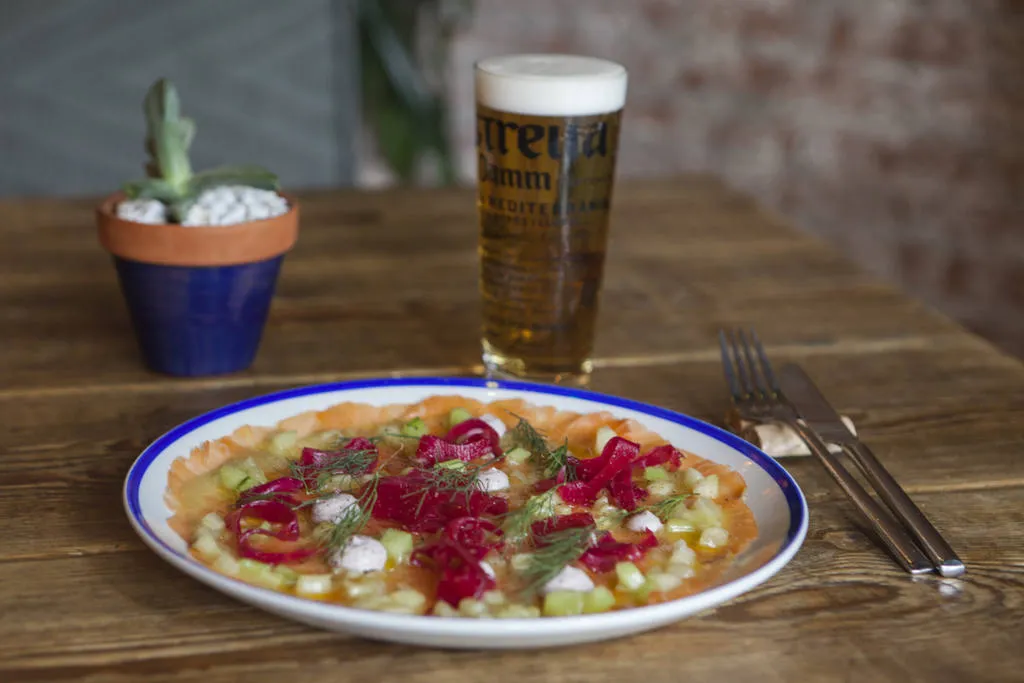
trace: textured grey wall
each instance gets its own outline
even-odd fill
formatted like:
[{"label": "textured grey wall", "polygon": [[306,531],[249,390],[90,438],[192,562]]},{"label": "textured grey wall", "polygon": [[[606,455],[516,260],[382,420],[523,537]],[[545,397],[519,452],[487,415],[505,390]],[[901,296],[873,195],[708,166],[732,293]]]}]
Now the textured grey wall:
[{"label": "textured grey wall", "polygon": [[358,130],[357,55],[352,0],[1,0],[0,5],[0,196],[104,194],[144,172],[142,97],[153,80],[165,75],[179,87],[185,113],[197,121],[198,131],[193,147],[193,165],[198,169],[228,163],[257,163],[277,172],[286,188],[351,185],[354,175],[354,140]]}]

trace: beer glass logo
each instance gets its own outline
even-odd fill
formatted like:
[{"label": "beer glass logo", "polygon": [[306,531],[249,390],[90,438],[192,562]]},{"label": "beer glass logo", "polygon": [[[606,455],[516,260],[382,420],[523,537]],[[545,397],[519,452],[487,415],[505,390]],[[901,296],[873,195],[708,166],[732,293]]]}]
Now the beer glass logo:
[{"label": "beer glass logo", "polygon": [[479,152],[479,182],[515,189],[551,191],[557,189],[559,166],[572,166],[578,159],[606,158],[609,153],[609,124],[604,120],[568,122],[558,118],[559,123],[548,124],[517,122],[507,112],[493,115],[480,114],[477,118],[477,148]]}]

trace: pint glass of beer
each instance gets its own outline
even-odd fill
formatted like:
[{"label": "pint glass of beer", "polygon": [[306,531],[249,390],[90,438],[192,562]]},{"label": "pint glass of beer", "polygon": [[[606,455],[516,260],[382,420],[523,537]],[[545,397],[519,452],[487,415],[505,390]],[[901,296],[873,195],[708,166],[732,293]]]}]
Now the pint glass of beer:
[{"label": "pint glass of beer", "polygon": [[475,71],[479,218],[483,325],[482,338],[484,364],[490,374],[585,385],[589,377],[599,291],[601,287],[621,115],[626,96],[627,72],[620,64],[590,57],[540,54],[491,57],[477,63]]}]

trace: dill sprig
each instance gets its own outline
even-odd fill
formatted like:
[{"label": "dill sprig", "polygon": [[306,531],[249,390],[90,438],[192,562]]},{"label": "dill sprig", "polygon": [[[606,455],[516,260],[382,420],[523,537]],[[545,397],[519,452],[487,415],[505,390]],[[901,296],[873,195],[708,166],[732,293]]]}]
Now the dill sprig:
[{"label": "dill sprig", "polygon": [[553,515],[557,487],[545,492],[531,497],[522,506],[515,510],[511,510],[502,516],[502,525],[505,536],[508,540],[515,542],[528,536],[531,530],[531,525],[536,521]]},{"label": "dill sprig", "polygon": [[524,582],[524,591],[533,593],[556,576],[563,568],[579,559],[592,545],[596,527],[587,526],[561,530],[544,536],[544,544],[531,553],[528,562],[520,574]]},{"label": "dill sprig", "polygon": [[326,553],[330,554],[342,550],[356,534],[360,532],[371,519],[373,509],[377,499],[377,488],[382,475],[374,472],[372,479],[368,482],[358,497],[356,504],[347,507],[338,522],[333,524],[322,540],[322,545]]},{"label": "dill sprig", "polygon": [[503,440],[507,451],[516,447],[524,448],[531,453],[531,459],[539,463],[543,478],[550,478],[555,476],[564,469],[567,481],[574,481],[576,477],[575,469],[569,460],[569,452],[567,440],[553,450],[549,445],[543,433],[534,428],[526,419],[518,415],[511,413],[518,421],[517,425],[507,432]]},{"label": "dill sprig", "polygon": [[642,507],[634,512],[638,512],[646,510],[650,511],[664,521],[669,518],[678,506],[683,504],[689,499],[693,497],[692,494],[687,493],[685,494],[680,494],[666,498],[658,502]]},{"label": "dill sprig", "polygon": [[419,515],[430,493],[449,493],[449,500],[453,501],[461,495],[468,500],[472,493],[483,490],[479,478],[479,473],[492,465],[494,461],[471,466],[453,467],[444,465],[444,462],[462,462],[460,461],[444,461],[431,467],[419,467],[415,469],[422,474],[423,486],[418,489],[404,494],[405,498],[420,495],[415,514]]},{"label": "dill sprig", "polygon": [[313,493],[323,490],[330,480],[336,477],[348,477],[353,479],[359,476],[367,474],[367,470],[376,462],[378,455],[375,450],[365,449],[344,451],[325,466],[305,465],[297,461],[289,462],[290,476],[307,481],[309,475],[315,473],[314,486],[307,485],[307,493]]}]

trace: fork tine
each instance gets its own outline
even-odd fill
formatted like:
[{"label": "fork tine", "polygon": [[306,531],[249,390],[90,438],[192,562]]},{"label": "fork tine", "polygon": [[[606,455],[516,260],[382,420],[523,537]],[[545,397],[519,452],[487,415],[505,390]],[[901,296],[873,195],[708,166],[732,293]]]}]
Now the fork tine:
[{"label": "fork tine", "polygon": [[747,396],[756,393],[749,373],[749,368],[745,362],[737,341],[735,330],[730,330],[727,336],[732,357],[737,373],[742,395]]},{"label": "fork tine", "polygon": [[759,393],[762,398],[768,399],[772,393],[769,389],[766,382],[758,370],[758,365],[754,358],[750,343],[745,332],[739,329],[738,334],[743,355],[748,366],[753,385],[756,389],[755,393]]},{"label": "fork tine", "polygon": [[731,357],[729,351],[724,330],[719,330],[719,342],[723,369],[730,392],[734,400],[741,400],[743,393],[739,384]]},{"label": "fork tine", "polygon": [[763,346],[755,331],[752,328],[749,332],[763,371],[767,379],[769,386],[773,392],[777,394],[781,393],[781,389],[776,378],[771,364],[767,356]]}]

